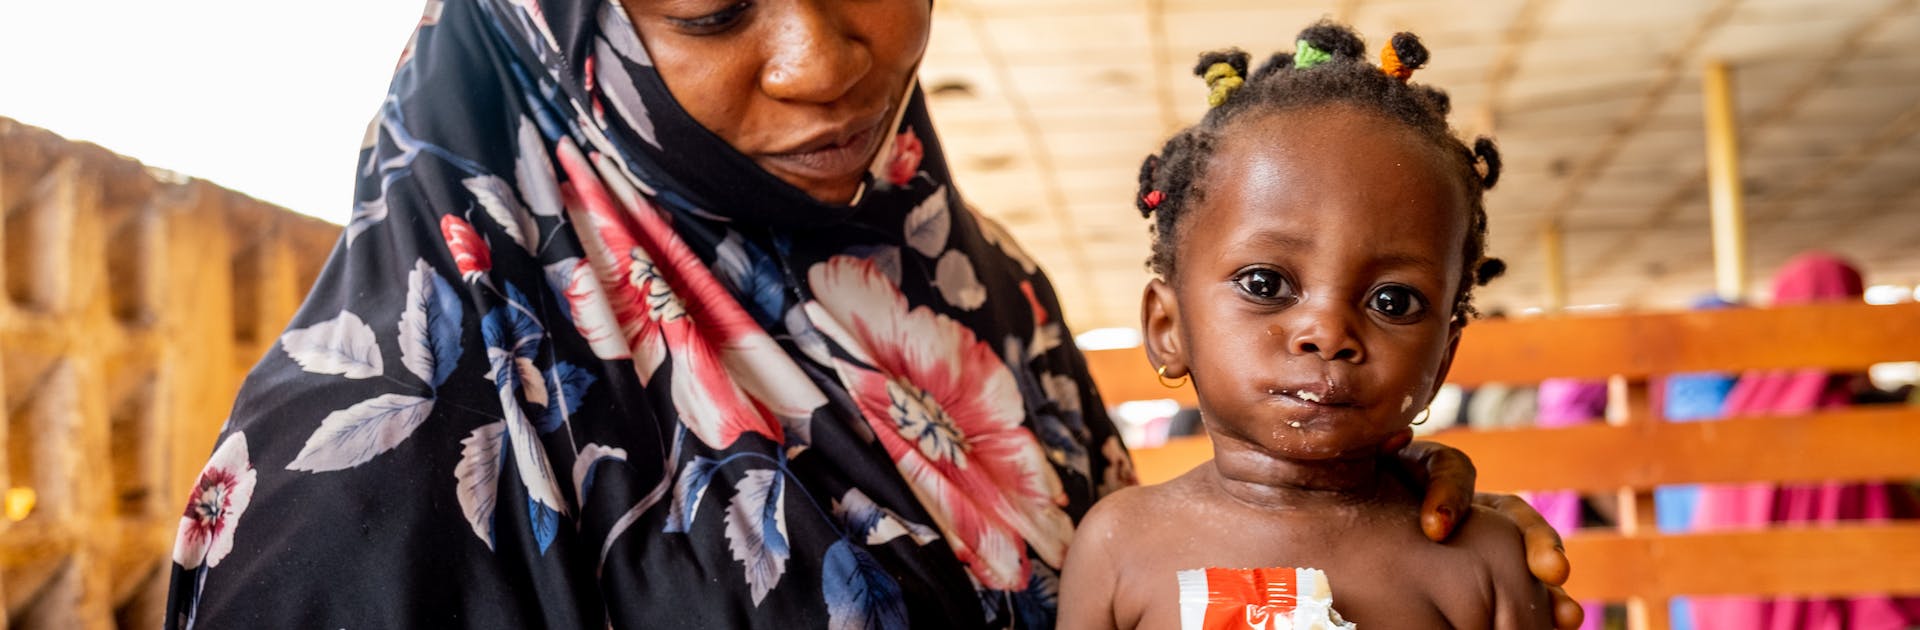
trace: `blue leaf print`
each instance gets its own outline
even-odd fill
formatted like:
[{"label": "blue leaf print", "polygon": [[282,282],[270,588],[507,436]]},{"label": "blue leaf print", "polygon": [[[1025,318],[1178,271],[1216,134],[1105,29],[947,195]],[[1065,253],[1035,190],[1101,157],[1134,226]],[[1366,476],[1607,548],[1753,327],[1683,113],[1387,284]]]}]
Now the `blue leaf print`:
[{"label": "blue leaf print", "polygon": [[1042,562],[1033,562],[1028,587],[1012,595],[1012,602],[1021,626],[1028,628],[1053,628],[1056,624],[1059,584],[1058,573]]},{"label": "blue leaf print", "polygon": [[547,373],[546,377],[549,382],[549,401],[545,415],[536,426],[542,434],[549,433],[557,429],[565,423],[579,406],[586,391],[596,379],[591,373],[572,364],[563,361],[557,363]]},{"label": "blue leaf print", "polygon": [[[543,269],[547,287],[555,304],[568,305],[570,300],[566,295],[566,290],[572,281],[572,273],[581,260],[576,257],[571,257],[564,260],[546,265]],[[566,323],[573,323],[572,307],[554,309]]]},{"label": "blue leaf print", "polygon": [[511,326],[512,342],[510,347],[514,355],[524,358],[531,358],[537,353],[540,339],[544,336],[544,329],[534,316],[527,297],[510,284],[504,286],[508,302],[505,310],[507,319]]},{"label": "blue leaf print", "polygon": [[495,308],[489,310],[483,317],[481,327],[484,342],[488,348],[504,350],[508,348],[508,334],[506,320],[501,308]]},{"label": "blue leaf print", "polygon": [[541,553],[544,554],[550,546],[557,533],[558,527],[558,515],[556,511],[529,497],[527,503],[532,531]]},{"label": "blue leaf print", "polygon": [[849,248],[843,252],[845,255],[868,259],[874,263],[896,286],[902,282],[903,267],[901,247],[886,245],[863,245]]},{"label": "blue leaf print", "polygon": [[849,490],[843,498],[834,502],[833,511],[843,522],[849,536],[865,539],[879,523],[882,516],[879,506],[856,488]]},{"label": "blue leaf print", "polygon": [[519,391],[524,402],[543,408],[548,405],[547,381],[535,366],[534,360],[545,335],[544,330],[532,313],[525,296],[509,283],[505,288],[507,303],[489,310],[482,322],[482,334],[487,343],[490,368],[489,379],[508,392]]},{"label": "blue leaf print", "polygon": [[773,259],[737,233],[730,232],[717,248],[715,268],[717,275],[737,293],[745,297],[757,321],[768,327],[779,320],[786,307],[787,293],[780,268]]},{"label": "blue leaf print", "polygon": [[829,629],[834,630],[865,630],[907,628],[907,621],[901,589],[872,556],[851,541],[843,539],[831,545],[826,554],[823,565],[822,587],[829,614]]},{"label": "blue leaf print", "polygon": [[1046,385],[1053,376],[1047,373],[1035,374],[1027,368],[1027,349],[1018,337],[1008,336],[1003,344],[1003,359],[1014,376],[1036,437],[1040,440],[1051,463],[1058,467],[1076,472],[1084,478],[1090,475],[1090,459],[1085,443],[1087,439],[1084,422],[1076,409],[1068,408],[1065,401],[1055,397]]},{"label": "blue leaf print", "polygon": [[486,544],[490,550],[494,549],[494,524],[499,475],[505,452],[503,445],[505,430],[505,422],[494,422],[471,431],[470,435],[462,440],[461,459],[455,470],[457,499],[476,536]]},{"label": "blue leaf print", "polygon": [[667,533],[686,532],[690,527],[697,511],[698,504],[705,492],[720,461],[696,455],[693,460],[683,467],[675,485],[666,525],[663,531]]},{"label": "blue leaf print", "polygon": [[304,371],[317,374],[339,374],[351,379],[366,379],[384,374],[384,361],[373,329],[354,313],[343,309],[337,317],[306,328],[287,330],[280,338],[280,344],[290,358],[297,362]]},{"label": "blue leaf print", "polygon": [[744,577],[755,605],[759,605],[783,576],[790,553],[785,533],[783,492],[784,478],[777,470],[758,469],[748,471],[736,483],[736,492],[729,504],[725,519],[726,529],[724,533],[734,560],[743,563]]},{"label": "blue leaf print", "polygon": [[346,235],[345,241],[346,247],[350,248],[357,237],[378,223],[385,220],[390,213],[384,195],[373,200],[356,202],[345,231]]},{"label": "blue leaf print", "polygon": [[918,544],[925,545],[939,538],[939,534],[931,528],[912,522],[888,509],[879,506],[857,488],[848,490],[842,498],[834,501],[832,507],[833,514],[844,524],[848,536],[871,545],[883,544],[903,535],[910,536]]},{"label": "blue leaf print", "polygon": [[627,461],[627,453],[624,449],[604,446],[596,443],[589,443],[575,456],[574,475],[577,502],[584,506],[593,486],[597,470],[597,465],[603,461],[622,462]]},{"label": "blue leaf print", "polygon": [[335,471],[357,466],[404,443],[428,416],[433,406],[433,399],[399,394],[385,394],[330,413],[311,435],[296,458],[286,466],[288,470],[315,472]]},{"label": "blue leaf print", "polygon": [[1084,477],[1090,476],[1090,461],[1089,454],[1083,442],[1074,435],[1060,416],[1053,413],[1053,405],[1050,403],[1029,411],[1035,434],[1043,446],[1050,462],[1055,466],[1074,471]]},{"label": "blue leaf print", "polygon": [[436,389],[447,381],[462,354],[462,338],[464,311],[461,302],[452,285],[438,273],[431,276],[434,289],[432,297],[428,304],[427,319],[435,365],[430,385]]},{"label": "blue leaf print", "polygon": [[452,285],[423,259],[417,259],[414,268],[408,275],[408,290],[404,308],[400,318],[398,339],[404,364],[411,373],[435,391],[450,376],[462,352],[461,345],[463,310],[459,297]]}]

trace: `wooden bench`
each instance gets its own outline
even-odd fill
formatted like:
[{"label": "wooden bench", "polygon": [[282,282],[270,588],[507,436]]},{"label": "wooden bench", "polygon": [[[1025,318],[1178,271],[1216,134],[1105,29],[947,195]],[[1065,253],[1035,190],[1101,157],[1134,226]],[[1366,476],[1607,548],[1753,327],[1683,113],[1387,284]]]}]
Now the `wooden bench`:
[{"label": "wooden bench", "polygon": [[[1566,548],[1576,570],[1566,588],[1578,598],[1627,602],[1630,628],[1667,628],[1667,599],[1676,595],[1754,594],[1784,596],[1838,596],[1865,593],[1920,594],[1920,521],[1822,526],[1785,526],[1737,532],[1662,534],[1655,527],[1651,489],[1660,485],[1720,482],[1866,481],[1920,478],[1920,407],[1847,408],[1794,417],[1735,418],[1715,422],[1663,423],[1647,396],[1647,379],[1673,373],[1778,368],[1823,368],[1857,372],[1874,363],[1920,360],[1920,304],[1877,306],[1847,304],[1777,308],[1477,322],[1468,328],[1449,381],[1468,387],[1490,382],[1530,383],[1553,377],[1610,378],[1624,413],[1613,422],[1565,428],[1443,432],[1432,438],[1465,450],[1477,464],[1480,489],[1495,491],[1568,489],[1619,493],[1621,528],[1566,532]],[[1173,398],[1192,405],[1192,389],[1166,390],[1157,384],[1140,349],[1088,353],[1095,380],[1109,404],[1130,400]],[[1143,483],[1163,482],[1210,458],[1212,449],[1203,436],[1134,451],[1135,465]]]}]

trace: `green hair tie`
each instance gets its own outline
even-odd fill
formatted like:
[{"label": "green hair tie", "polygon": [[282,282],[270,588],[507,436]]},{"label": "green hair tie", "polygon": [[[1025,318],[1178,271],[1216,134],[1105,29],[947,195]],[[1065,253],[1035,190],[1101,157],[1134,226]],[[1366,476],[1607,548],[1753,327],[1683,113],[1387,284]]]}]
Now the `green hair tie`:
[{"label": "green hair tie", "polygon": [[1331,53],[1321,50],[1305,39],[1296,41],[1296,51],[1294,61],[1294,66],[1299,69],[1305,70],[1333,59]]}]

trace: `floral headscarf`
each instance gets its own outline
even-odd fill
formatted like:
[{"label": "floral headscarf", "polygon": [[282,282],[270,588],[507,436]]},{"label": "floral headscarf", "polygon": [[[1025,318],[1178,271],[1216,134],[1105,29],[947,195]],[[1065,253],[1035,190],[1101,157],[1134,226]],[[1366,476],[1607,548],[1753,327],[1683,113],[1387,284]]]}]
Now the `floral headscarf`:
[{"label": "floral headscarf", "polygon": [[1075,521],[1101,493],[1131,482],[1130,466],[1068,335],[1048,280],[999,226],[969,210],[953,187],[917,88],[854,205],[824,205],[769,175],[691,119],[670,96],[618,4],[588,0],[436,0],[429,5],[362,151],[354,216],[305,305],[249,378],[180,520],[168,624],[266,627],[1051,626],[1059,568]]}]

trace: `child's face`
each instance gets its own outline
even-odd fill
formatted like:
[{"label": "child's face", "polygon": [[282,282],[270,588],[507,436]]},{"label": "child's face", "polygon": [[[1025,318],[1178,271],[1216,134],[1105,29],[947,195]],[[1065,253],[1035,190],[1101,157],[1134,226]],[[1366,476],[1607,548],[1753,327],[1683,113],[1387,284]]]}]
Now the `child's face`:
[{"label": "child's face", "polygon": [[1206,168],[1204,198],[1186,209],[1171,283],[1151,282],[1143,312],[1150,350],[1171,375],[1189,372],[1217,445],[1225,438],[1289,459],[1328,459],[1370,456],[1397,439],[1428,402],[1450,363],[1459,330],[1450,325],[1468,220],[1464,184],[1445,153],[1399,123],[1342,105],[1250,118],[1229,128]]}]

